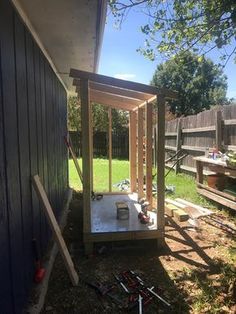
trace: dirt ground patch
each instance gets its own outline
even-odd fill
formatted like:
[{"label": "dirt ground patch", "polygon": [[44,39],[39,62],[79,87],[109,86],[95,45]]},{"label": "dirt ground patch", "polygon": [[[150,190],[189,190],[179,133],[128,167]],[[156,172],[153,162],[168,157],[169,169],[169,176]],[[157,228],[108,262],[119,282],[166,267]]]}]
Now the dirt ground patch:
[{"label": "dirt ground patch", "polygon": [[[166,247],[161,250],[157,250],[156,241],[149,240],[132,242],[106,243],[97,244],[94,249],[94,254],[90,256],[85,256],[82,238],[82,201],[80,195],[75,194],[70,206],[70,212],[67,225],[64,232],[64,236],[76,267],[79,273],[80,281],[78,287],[72,287],[64,265],[60,255],[57,256],[49,284],[45,305],[42,313],[54,314],[93,313],[127,313],[122,307],[108,296],[101,296],[86,283],[96,280],[106,283],[116,283],[114,275],[126,270],[133,270],[142,278],[147,285],[157,287],[160,295],[171,304],[171,309],[167,307],[160,301],[154,298],[143,308],[143,313],[236,313],[235,305],[236,293],[235,283],[236,273],[235,265],[236,259],[236,251],[235,236],[230,228],[223,228],[208,219],[199,219],[198,229],[190,227],[188,222],[180,223],[168,217],[166,229]],[[223,211],[214,215],[216,219],[235,229],[234,218]],[[118,291],[119,287],[115,284],[115,288],[122,299],[124,292]],[[138,307],[128,311],[132,313],[138,313]]]}]

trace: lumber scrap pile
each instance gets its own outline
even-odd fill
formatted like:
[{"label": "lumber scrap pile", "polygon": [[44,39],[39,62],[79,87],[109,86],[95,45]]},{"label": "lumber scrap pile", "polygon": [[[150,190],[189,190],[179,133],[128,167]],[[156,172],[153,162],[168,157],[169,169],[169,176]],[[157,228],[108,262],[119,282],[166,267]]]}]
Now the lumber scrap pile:
[{"label": "lumber scrap pile", "polygon": [[165,214],[176,219],[181,222],[189,220],[189,218],[194,219],[195,219],[199,218],[203,216],[207,216],[212,214],[214,213],[206,208],[205,208],[187,201],[179,198],[172,200],[167,198],[165,201]]}]

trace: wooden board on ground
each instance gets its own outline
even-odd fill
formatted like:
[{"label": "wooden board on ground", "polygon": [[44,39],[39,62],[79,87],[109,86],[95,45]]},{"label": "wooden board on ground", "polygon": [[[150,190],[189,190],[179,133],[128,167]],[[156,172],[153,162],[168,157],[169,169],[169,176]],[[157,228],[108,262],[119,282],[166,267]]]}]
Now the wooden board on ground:
[{"label": "wooden board on ground", "polygon": [[188,213],[185,212],[185,210],[172,204],[166,204],[165,207],[165,213],[171,217],[173,217],[179,220],[180,222],[185,221],[189,219],[189,217]]},{"label": "wooden board on ground", "polygon": [[180,203],[181,203],[186,206],[185,210],[190,210],[191,207],[192,216],[193,214],[194,216],[194,218],[199,218],[197,217],[205,216],[213,214],[213,212],[209,210],[208,209],[201,206],[197,205],[185,200],[178,198],[175,200]]},{"label": "wooden board on ground", "polygon": [[41,183],[40,179],[38,175],[33,176],[33,185],[35,190],[42,205],[47,218],[52,230],[54,238],[58,246],[60,252],[64,261],[66,267],[70,278],[73,285],[75,286],[78,284],[78,280],[79,280],[77,272],[75,271],[73,262],[70,256],[59,227],[48,199],[45,191]]},{"label": "wooden board on ground", "polygon": [[171,204],[166,204],[165,207],[165,214],[169,215],[167,216],[173,217],[174,215],[174,211],[178,209],[180,209],[176,206]]},{"label": "wooden board on ground", "polygon": [[180,208],[184,209],[186,206],[186,205],[180,203],[175,200],[170,199],[166,198],[165,201],[165,203],[174,205]]},{"label": "wooden board on ground", "polygon": [[178,219],[180,222],[187,221],[189,219],[189,215],[182,209],[179,208],[179,209],[173,211],[174,218]]}]

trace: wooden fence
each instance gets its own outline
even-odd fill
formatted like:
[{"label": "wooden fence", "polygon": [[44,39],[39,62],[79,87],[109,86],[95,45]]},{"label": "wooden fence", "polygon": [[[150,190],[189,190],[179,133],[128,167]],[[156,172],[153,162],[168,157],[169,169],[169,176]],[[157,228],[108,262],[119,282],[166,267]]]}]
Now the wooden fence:
[{"label": "wooden fence", "polygon": [[206,111],[204,111],[196,115],[189,116],[180,118],[166,122],[165,137],[165,144],[166,158],[175,153],[181,149],[187,152],[188,156],[184,158],[181,162],[177,163],[175,167],[176,172],[182,171],[183,172],[189,172],[194,173],[196,172],[195,163],[193,159],[194,157],[204,155],[207,149],[213,147],[214,145],[220,149],[232,150],[236,150],[236,105],[229,105],[225,106],[219,107]]},{"label": "wooden fence", "polygon": [[[123,159],[128,159],[129,157],[129,134],[128,129],[121,132],[113,132],[112,135],[112,158]],[[93,156],[96,157],[107,157],[108,155],[108,136],[107,132],[94,132],[93,137]],[[81,157],[81,151],[82,147],[81,140],[81,132],[71,131],[70,132],[70,136],[75,153],[77,157]]]}]

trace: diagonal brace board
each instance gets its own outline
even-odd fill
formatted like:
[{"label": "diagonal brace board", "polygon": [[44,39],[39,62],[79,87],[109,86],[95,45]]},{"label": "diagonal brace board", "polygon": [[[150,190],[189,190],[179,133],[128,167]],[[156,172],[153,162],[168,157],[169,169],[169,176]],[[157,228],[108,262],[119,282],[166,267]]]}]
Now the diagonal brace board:
[{"label": "diagonal brace board", "polygon": [[83,183],[83,177],[82,172],[80,168],[79,164],[73,149],[70,138],[69,136],[69,142],[66,137],[65,135],[64,139],[67,146],[70,152],[74,162],[77,172],[80,178],[82,185]]},{"label": "diagonal brace board", "polygon": [[62,236],[61,231],[59,227],[55,217],[47,196],[45,191],[41,183],[40,179],[38,175],[34,175],[36,176],[33,176],[33,185],[35,190],[42,205],[47,218],[53,233],[53,236],[57,244],[62,257],[68,272],[70,278],[73,285],[75,286],[78,284],[79,278],[77,273],[75,270],[73,262],[70,256],[66,245]]}]

